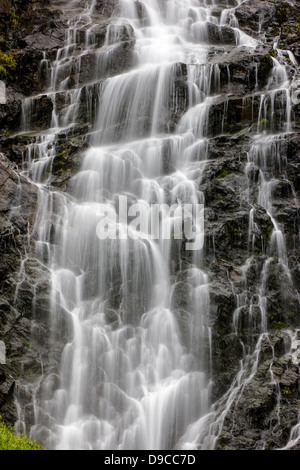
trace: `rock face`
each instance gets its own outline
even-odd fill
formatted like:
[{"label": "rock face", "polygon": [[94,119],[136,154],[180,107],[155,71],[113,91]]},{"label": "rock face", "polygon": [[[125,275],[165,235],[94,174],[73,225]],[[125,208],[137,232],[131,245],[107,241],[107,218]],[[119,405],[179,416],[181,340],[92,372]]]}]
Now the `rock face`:
[{"label": "rock face", "polygon": [[[0,267],[1,279],[1,304],[0,308],[1,328],[1,339],[6,345],[8,361],[6,365],[1,366],[1,383],[0,387],[1,413],[4,417],[14,421],[15,413],[13,398],[13,393],[16,377],[20,374],[22,367],[20,359],[26,348],[24,344],[30,336],[31,324],[23,315],[23,311],[18,309],[14,301],[15,292],[18,277],[24,275],[20,272],[22,260],[29,242],[28,237],[28,229],[33,220],[37,197],[37,191],[27,181],[20,177],[14,167],[5,157],[1,154],[0,169],[1,199],[0,213],[1,249],[1,263]],[[31,309],[31,305],[27,303],[27,309]],[[11,372],[15,367],[18,373]]]},{"label": "rock face", "polygon": [[[298,419],[300,401],[298,345],[300,340],[299,201],[300,175],[300,108],[297,100],[290,102],[293,131],[277,142],[278,166],[271,169],[266,162],[266,174],[271,174],[277,182],[272,189],[273,215],[284,233],[290,276],[272,260],[268,266],[266,278],[262,278],[272,245],[273,225],[267,210],[259,203],[251,204],[241,199],[241,193],[250,190],[252,200],[257,198],[260,171],[257,165],[246,171],[250,148],[258,126],[267,126],[273,119],[272,113],[261,117],[261,96],[266,90],[275,59],[285,60],[288,77],[295,82],[300,79],[299,1],[246,0],[239,5],[232,1],[239,28],[250,36],[261,38],[261,45],[252,57],[242,48],[232,51],[236,36],[234,26],[219,26],[210,22],[203,41],[215,45],[209,66],[219,63],[219,83],[216,92],[220,97],[211,108],[206,132],[211,141],[207,163],[201,184],[206,206],[205,222],[206,234],[204,264],[210,280],[211,327],[212,397],[226,413],[222,419],[215,449],[277,449],[285,446]],[[112,16],[118,14],[118,1],[97,1],[94,14],[98,24],[90,31],[86,28],[76,42],[77,52],[58,69],[56,78],[49,74],[49,67],[57,58],[57,52],[64,46],[68,13],[61,2],[20,2],[16,8],[10,0],[0,0],[0,50],[13,56],[17,65],[2,78],[6,88],[5,100],[0,87],[0,251],[0,338],[7,346],[7,363],[0,366],[0,414],[9,422],[30,427],[33,423],[32,392],[44,369],[51,371],[54,383],[57,372],[57,359],[69,334],[67,315],[62,316],[60,333],[55,339],[55,352],[49,345],[58,329],[48,314],[51,309],[51,292],[50,271],[37,259],[34,233],[37,228],[39,188],[29,180],[24,156],[31,148],[33,158],[42,157],[43,145],[53,149],[53,158],[43,166],[40,179],[53,189],[72,194],[71,179],[80,167],[83,153],[88,147],[86,135],[91,131],[98,112],[98,98],[103,82],[94,82],[100,65],[104,80],[129,69],[135,62],[134,48],[135,40],[132,30],[115,25],[110,34],[120,36],[120,44],[107,53],[101,52]],[[173,132],[189,104],[186,66],[177,63],[173,102],[164,118],[164,131]],[[184,339],[185,333],[185,310],[187,291],[184,270],[190,260],[183,255],[179,263],[175,253],[171,264],[178,289],[174,298]],[[262,336],[258,356],[255,348],[258,342],[262,298],[267,300],[265,306],[268,335]],[[282,133],[282,96],[274,100],[276,119],[274,129]],[[48,141],[43,140],[44,132],[58,123],[65,123],[65,130]],[[117,275],[109,307],[118,308],[120,284]],[[67,88],[49,96],[53,82],[67,81]],[[146,25],[147,19],[142,2],[135,2],[140,16]],[[80,87],[80,98],[73,107],[74,86]],[[173,171],[166,151],[164,167],[166,173]],[[89,53],[81,53],[88,39],[92,45]],[[114,311],[107,308],[107,317],[114,321]],[[148,118],[141,109],[141,120]],[[246,348],[249,364],[244,361]],[[216,6],[215,17],[221,16]],[[16,402],[23,411],[18,413]],[[297,442],[293,448],[300,449]]]}]

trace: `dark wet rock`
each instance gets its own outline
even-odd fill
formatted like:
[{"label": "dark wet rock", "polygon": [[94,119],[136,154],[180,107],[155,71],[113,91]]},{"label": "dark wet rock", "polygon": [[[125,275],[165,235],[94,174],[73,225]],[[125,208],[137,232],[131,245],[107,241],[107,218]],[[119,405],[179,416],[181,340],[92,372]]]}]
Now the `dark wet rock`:
[{"label": "dark wet rock", "polygon": [[[14,304],[14,298],[21,269],[21,264],[25,247],[29,245],[28,230],[32,225],[37,195],[37,190],[16,173],[9,161],[2,156],[0,162],[0,180],[1,194],[0,217],[0,248],[1,252],[0,275],[1,280],[0,285],[1,294],[0,303],[0,319],[1,323],[0,338],[6,344],[6,365],[3,372],[5,379],[0,386],[1,414],[12,423],[16,412],[13,397],[14,386],[22,368],[20,357],[24,354],[22,339],[26,342],[30,335],[31,324],[25,326],[21,313]],[[37,349],[36,355],[40,354]],[[31,309],[31,304],[27,305]]]},{"label": "dark wet rock", "polygon": [[10,11],[10,4],[9,0],[1,0],[0,5],[0,14],[3,15],[8,15]]},{"label": "dark wet rock", "polygon": [[[89,31],[89,44],[94,45],[99,48],[103,46],[105,42],[107,29],[107,25],[105,24],[102,24],[98,25],[93,25],[91,29]],[[86,34],[84,38],[86,41]]]},{"label": "dark wet rock", "polygon": [[[223,431],[219,439],[217,448],[230,450],[239,449],[267,450],[284,447],[290,435],[290,428],[297,423],[299,395],[299,386],[298,367],[292,364],[291,357],[286,355],[281,355],[275,359],[265,359],[258,367],[257,372],[252,380],[239,390],[238,399],[231,408],[225,420]],[[271,365],[273,369],[275,381],[271,379],[269,371]],[[276,336],[270,338],[270,345],[276,340]],[[277,405],[280,398],[280,406]],[[272,432],[268,432],[271,426]]]},{"label": "dark wet rock", "polygon": [[133,49],[135,41],[131,39],[124,41],[120,41],[115,44],[103,48],[103,51],[93,50],[87,53],[82,54],[75,60],[67,65],[64,70],[61,71],[62,79],[69,75],[69,88],[74,88],[77,84],[84,85],[92,82],[99,83],[99,78],[105,78],[116,75],[121,73],[134,63]]},{"label": "dark wet rock", "polygon": [[274,24],[274,19],[276,22],[276,7],[275,3],[266,1],[258,0],[251,0],[244,2],[236,8],[235,13],[241,27],[246,27],[252,30],[259,32],[264,31],[269,26]]},{"label": "dark wet rock", "polygon": [[1,196],[0,211],[4,217],[7,217],[7,223],[12,222],[21,230],[26,230],[28,222],[33,220],[34,215],[33,214],[35,206],[37,189],[29,183],[15,171],[10,162],[1,155],[0,162],[0,178]]},{"label": "dark wet rock", "polygon": [[35,92],[37,92],[41,90],[43,82],[43,71],[40,66],[43,56],[42,52],[38,50],[34,50],[28,51],[25,50],[15,55],[15,59],[17,63],[17,66],[13,77],[16,82],[19,92],[27,96],[31,96]]},{"label": "dark wet rock", "polygon": [[147,12],[145,7],[143,3],[138,0],[136,2],[135,0],[136,10],[141,23],[143,26],[147,26],[149,23],[148,24]]},{"label": "dark wet rock", "polygon": [[41,130],[45,130],[51,127],[53,107],[53,103],[51,98],[46,95],[35,97],[33,99],[29,98],[28,107],[30,107],[30,119],[27,123],[27,109],[22,117],[22,125],[29,129],[30,131]]},{"label": "dark wet rock", "polygon": [[63,46],[65,37],[65,28],[61,27],[58,29],[50,29],[50,28],[46,31],[34,31],[29,35],[24,38],[24,41],[27,47],[31,49],[37,49],[42,51],[46,51],[49,49],[57,49]]},{"label": "dark wet rock", "polygon": [[276,17],[280,26],[280,33],[278,46],[283,49],[287,49],[294,53],[295,57],[299,62],[300,56],[299,31],[300,12],[299,9],[299,4],[295,1],[293,2],[284,2],[276,5]]},{"label": "dark wet rock", "polygon": [[255,95],[246,97],[244,98],[233,96],[228,97],[226,100],[221,99],[213,104],[209,111],[209,119],[208,117],[206,132],[209,137],[213,137],[219,134],[235,134],[252,125],[257,121],[259,111],[260,97]]},{"label": "dark wet rock", "polygon": [[167,117],[165,114],[165,125],[167,132],[174,132],[175,128],[183,114],[188,109],[189,101],[189,92],[187,84],[187,72],[186,65],[179,63],[176,67],[174,71],[175,75],[173,94],[169,99],[169,105],[167,108]]},{"label": "dark wet rock", "polygon": [[115,24],[117,25],[111,24],[109,27],[106,40],[108,44],[111,44],[119,42],[131,41],[135,42],[135,34],[133,29],[131,25],[129,24]]},{"label": "dark wet rock", "polygon": [[120,73],[132,66],[134,58],[133,55],[133,50],[134,42],[128,41],[122,42],[114,48],[112,53],[109,57],[109,64],[108,66],[109,74],[112,75]]},{"label": "dark wet rock", "polygon": [[86,141],[77,137],[72,137],[72,138],[63,142],[63,144],[58,144],[56,148],[57,155],[52,164],[51,171],[51,181],[53,186],[58,187],[62,190],[67,186],[69,181],[80,168],[82,163],[84,150],[88,149],[88,145]]},{"label": "dark wet rock", "polygon": [[208,23],[207,26],[207,39],[210,45],[211,44],[227,44],[232,45],[236,44],[236,35],[235,31],[231,28],[227,26],[221,26],[221,27],[213,23]]},{"label": "dark wet rock", "polygon": [[95,8],[96,12],[100,13],[104,18],[108,18],[112,16],[113,15],[117,15],[118,11],[118,4],[119,6],[118,0],[96,0]]},{"label": "dark wet rock", "polygon": [[8,88],[6,89],[7,99],[6,104],[0,104],[0,137],[5,138],[11,133],[19,129],[21,123],[22,115],[22,105],[21,96],[12,90]]},{"label": "dark wet rock", "polygon": [[[26,408],[26,403],[31,400],[30,386],[35,383],[41,374],[44,367],[51,363],[49,355],[49,340],[56,340],[55,350],[60,351],[66,340],[64,336],[69,334],[67,322],[64,324],[65,315],[61,315],[59,320],[62,324],[60,331],[61,338],[52,336],[49,316],[44,313],[50,310],[50,272],[37,260],[28,256],[29,251],[34,252],[34,244],[28,235],[33,232],[37,202],[37,188],[20,175],[11,162],[1,155],[0,162],[0,181],[1,193],[0,216],[0,249],[1,253],[0,270],[0,340],[4,342],[6,347],[6,364],[0,367],[0,402],[1,414],[6,421],[13,424],[16,420],[16,407],[15,398],[18,390],[28,390],[27,396],[21,394],[20,401],[30,415],[30,410]],[[26,142],[20,138],[19,145]]]}]

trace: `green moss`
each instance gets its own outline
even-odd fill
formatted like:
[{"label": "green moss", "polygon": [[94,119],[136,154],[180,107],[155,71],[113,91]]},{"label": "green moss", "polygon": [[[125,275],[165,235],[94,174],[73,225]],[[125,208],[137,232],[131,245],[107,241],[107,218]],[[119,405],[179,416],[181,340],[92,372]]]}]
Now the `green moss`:
[{"label": "green moss", "polygon": [[2,131],[6,137],[9,137],[11,135],[11,131],[9,129],[5,128],[2,130]]},{"label": "green moss", "polygon": [[276,54],[273,48],[271,48],[269,52],[265,57],[268,58],[272,57],[275,58],[276,56]]},{"label": "green moss", "polygon": [[289,389],[290,388],[286,386],[285,388],[284,386],[283,393],[286,396],[284,397],[291,398],[293,397],[293,392]]},{"label": "green moss", "polygon": [[259,123],[261,125],[267,124],[265,125],[267,125],[269,121],[267,120],[269,119],[264,118],[260,120]]},{"label": "green moss", "polygon": [[37,0],[9,0],[10,6],[9,20],[12,28],[16,28],[20,26],[22,22],[22,15],[29,5],[35,2]]},{"label": "green moss", "polygon": [[262,231],[265,238],[269,239],[272,234],[274,228],[272,222],[269,220],[266,226],[267,227],[264,227]]},{"label": "green moss", "polygon": [[272,327],[273,325],[274,329],[282,329],[286,326],[285,325],[283,322],[279,321],[275,322],[277,321],[273,322]]},{"label": "green moss", "polygon": [[43,450],[43,448],[37,443],[35,441],[33,442],[25,435],[19,436],[14,433],[10,428],[5,425],[0,416],[0,450]]},{"label": "green moss", "polygon": [[13,7],[10,12],[10,21],[14,29],[15,28],[19,25],[20,20],[20,16],[19,15]]},{"label": "green moss", "polygon": [[266,85],[272,69],[273,65],[272,57],[275,57],[275,53],[273,49],[269,49],[271,50],[264,56],[259,60],[258,77],[259,84],[262,86]]},{"label": "green moss", "polygon": [[273,225],[270,224],[267,229],[266,232],[267,239],[268,237],[269,239],[273,231],[273,227],[274,229]]},{"label": "green moss", "polygon": [[5,66],[4,68],[1,64],[0,67],[0,77],[2,77],[2,78],[6,76],[7,74],[7,70],[6,72]]},{"label": "green moss", "polygon": [[13,54],[9,53],[4,53],[0,51],[0,78],[3,78],[16,68],[16,62],[13,56]]}]

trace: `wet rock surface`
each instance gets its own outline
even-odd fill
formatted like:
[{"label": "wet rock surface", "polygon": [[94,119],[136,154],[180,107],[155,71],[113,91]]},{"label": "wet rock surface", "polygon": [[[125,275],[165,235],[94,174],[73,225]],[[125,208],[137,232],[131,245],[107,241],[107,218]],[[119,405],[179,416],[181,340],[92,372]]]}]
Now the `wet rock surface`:
[{"label": "wet rock surface", "polygon": [[[24,342],[29,341],[31,326],[23,316],[25,309],[18,309],[14,302],[14,298],[21,267],[22,260],[29,245],[28,230],[33,221],[37,198],[37,191],[28,182],[18,175],[12,164],[2,155],[0,162],[1,203],[0,207],[1,259],[0,267],[1,289],[0,311],[1,325],[0,338],[5,343],[7,360],[6,365],[1,366],[1,383],[0,387],[1,405],[1,413],[4,418],[14,422],[16,417],[16,413],[13,395],[16,380],[21,379],[22,371],[21,358],[24,352]],[[26,309],[31,309],[31,303],[27,301]],[[35,350],[36,358],[39,354],[39,347]]]}]

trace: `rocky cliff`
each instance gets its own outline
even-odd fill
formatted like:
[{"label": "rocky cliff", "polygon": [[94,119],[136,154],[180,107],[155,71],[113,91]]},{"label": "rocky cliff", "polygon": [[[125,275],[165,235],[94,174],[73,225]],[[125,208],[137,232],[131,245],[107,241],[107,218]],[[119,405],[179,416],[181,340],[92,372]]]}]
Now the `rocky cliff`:
[{"label": "rocky cliff", "polygon": [[[290,102],[293,131],[275,143],[277,164],[265,164],[265,172],[277,181],[272,188],[272,214],[284,233],[290,275],[273,260],[268,268],[266,278],[262,279],[269,252],[273,227],[268,212],[257,201],[260,174],[258,165],[254,165],[248,173],[249,154],[258,125],[268,127],[273,115],[261,115],[261,100],[270,79],[274,57],[284,63],[289,79],[295,84],[300,77],[300,6],[298,1],[268,0],[227,1],[234,11],[240,29],[252,37],[260,39],[260,45],[253,55],[243,49],[231,48],[234,37],[232,26],[218,28],[211,22],[207,39],[213,46],[209,65],[219,64],[218,101],[210,109],[207,132],[210,139],[208,161],[201,183],[201,190],[205,193],[206,215],[205,267],[210,280],[212,371],[212,401],[217,403],[216,412],[220,428],[216,449],[274,449],[284,447],[289,440],[291,431],[298,423],[300,402],[298,344],[300,339],[299,202],[300,176],[300,107],[296,98]],[[34,401],[31,394],[40,393],[36,385],[45,371],[54,370],[69,332],[67,319],[62,315],[60,329],[48,315],[51,299],[50,273],[37,255],[36,237],[40,191],[39,185],[33,183],[27,165],[28,148],[37,148],[42,135],[52,126],[53,106],[57,116],[65,116],[70,104],[68,92],[57,92],[53,100],[49,98],[49,64],[56,60],[58,50],[65,45],[68,20],[67,7],[63,1],[26,1],[0,0],[0,80],[4,83],[0,97],[0,184],[1,190],[0,213],[0,338],[7,346],[7,363],[0,366],[0,413],[10,424],[17,421],[20,430],[25,422],[28,430],[33,423]],[[53,157],[49,166],[43,169],[42,181],[61,193],[72,192],[71,179],[80,166],[83,153],[88,147],[86,135],[95,121],[98,93],[101,82],[90,85],[98,72],[99,63],[92,48],[89,54],[79,55],[87,40],[87,29],[76,40],[77,53],[65,66],[57,80],[68,79],[68,90],[80,85],[81,96],[75,125],[56,135],[49,145],[53,147]],[[134,39],[131,30],[120,31],[120,44],[103,67],[103,79],[119,74],[134,64]],[[96,0],[94,13],[93,44],[97,44],[97,50],[104,45],[108,24],[113,24],[118,14],[118,0]],[[178,287],[173,301],[185,337],[185,310],[187,290],[184,267],[190,261],[184,253],[179,263],[174,254],[173,275]],[[176,80],[177,108],[171,109],[166,122],[167,129],[171,134],[187,107],[186,70],[182,64]],[[259,297],[266,299],[267,335],[262,336],[257,358],[254,349],[260,335]],[[26,126],[26,99],[33,96],[34,100],[29,134]],[[282,101],[277,97],[274,106],[278,130],[281,126]],[[164,162],[166,174],[171,171],[167,154]],[[216,6],[213,15],[220,17],[220,8]],[[249,203],[241,196],[249,190]],[[137,1],[137,6],[143,18],[142,4]],[[242,363],[247,351],[249,364]],[[55,348],[49,344],[55,334]],[[249,213],[253,214],[252,226],[249,221]],[[227,411],[222,417],[218,409]],[[119,302],[113,292],[113,302]]]}]

